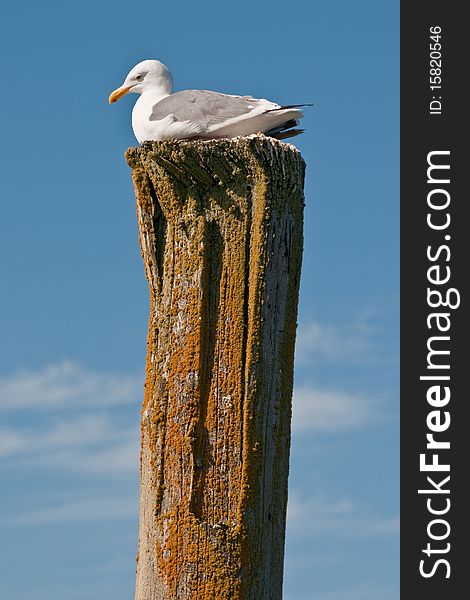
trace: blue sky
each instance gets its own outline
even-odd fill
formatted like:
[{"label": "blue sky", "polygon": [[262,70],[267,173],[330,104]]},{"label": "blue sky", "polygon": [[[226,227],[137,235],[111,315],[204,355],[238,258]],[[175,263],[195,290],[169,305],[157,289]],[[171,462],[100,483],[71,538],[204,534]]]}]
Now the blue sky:
[{"label": "blue sky", "polygon": [[281,103],[314,102],[303,121],[308,131],[294,141],[307,161],[304,264],[302,276],[295,378],[293,435],[285,574],[285,600],[391,600],[398,597],[398,123],[399,3],[368,1],[223,3],[219,2],[52,2],[7,4],[0,23],[1,101],[0,317],[1,321],[0,374],[0,595],[7,600],[125,600],[133,597],[137,534],[139,406],[142,397],[148,306],[148,296],[138,245],[130,172],[122,156],[127,146],[135,144],[129,119],[134,95],[109,108],[106,98],[137,61],[158,57],[172,70],[176,89],[199,88],[264,97]]}]

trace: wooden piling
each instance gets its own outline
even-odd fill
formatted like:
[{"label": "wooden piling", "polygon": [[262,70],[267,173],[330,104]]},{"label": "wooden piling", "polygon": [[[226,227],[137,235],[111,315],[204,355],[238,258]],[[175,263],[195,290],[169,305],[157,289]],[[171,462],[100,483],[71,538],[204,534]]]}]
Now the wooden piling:
[{"label": "wooden piling", "polygon": [[282,586],[295,334],[302,249],[304,162],[295,147],[261,135],[228,140],[147,142],[126,152],[136,194],[140,244],[150,291],[150,312],[146,377],[142,419],[140,525],[135,600],[280,600]]}]

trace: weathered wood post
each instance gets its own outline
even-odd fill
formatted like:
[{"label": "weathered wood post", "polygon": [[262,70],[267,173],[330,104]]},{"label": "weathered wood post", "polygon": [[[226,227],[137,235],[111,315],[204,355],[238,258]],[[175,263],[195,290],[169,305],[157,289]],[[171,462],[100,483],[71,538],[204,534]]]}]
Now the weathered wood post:
[{"label": "weathered wood post", "polygon": [[259,135],[229,140],[147,142],[126,152],[136,192],[140,244],[150,289],[150,312],[146,380],[142,419],[140,525],[137,570],[136,600],[277,600],[281,599],[289,458],[293,362],[302,243],[304,161],[293,146]]}]

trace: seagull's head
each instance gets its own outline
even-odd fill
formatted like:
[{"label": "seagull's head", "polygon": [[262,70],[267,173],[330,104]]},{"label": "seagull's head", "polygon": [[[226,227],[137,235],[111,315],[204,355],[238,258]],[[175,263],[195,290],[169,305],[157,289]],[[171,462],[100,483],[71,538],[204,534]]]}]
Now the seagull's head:
[{"label": "seagull's head", "polygon": [[170,72],[164,64],[157,60],[144,60],[133,67],[126,77],[122,85],[111,93],[109,97],[109,103],[111,104],[117,101],[123,96],[129,92],[140,94],[147,91],[153,90],[163,97],[172,93],[173,83],[172,77]]}]

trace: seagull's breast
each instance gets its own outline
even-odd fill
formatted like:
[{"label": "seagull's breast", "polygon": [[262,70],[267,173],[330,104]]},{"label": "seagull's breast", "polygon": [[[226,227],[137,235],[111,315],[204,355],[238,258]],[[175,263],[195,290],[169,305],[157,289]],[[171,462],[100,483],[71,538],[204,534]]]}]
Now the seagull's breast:
[{"label": "seagull's breast", "polygon": [[140,143],[146,140],[158,140],[166,138],[165,133],[174,120],[173,115],[168,115],[164,118],[158,121],[150,120],[152,114],[153,108],[163,97],[150,92],[144,92],[139,97],[133,108],[132,115],[132,125],[135,136]]}]

